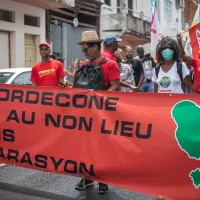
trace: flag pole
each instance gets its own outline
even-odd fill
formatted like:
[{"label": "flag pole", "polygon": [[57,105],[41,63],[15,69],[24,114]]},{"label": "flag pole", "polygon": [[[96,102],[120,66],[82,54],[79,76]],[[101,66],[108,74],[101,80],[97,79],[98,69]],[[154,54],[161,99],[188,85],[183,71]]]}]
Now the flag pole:
[{"label": "flag pole", "polygon": [[188,32],[191,27],[182,32],[182,35],[187,32]]},{"label": "flag pole", "polygon": [[181,33],[183,34],[190,30],[192,28],[200,24],[200,22],[190,27]]}]

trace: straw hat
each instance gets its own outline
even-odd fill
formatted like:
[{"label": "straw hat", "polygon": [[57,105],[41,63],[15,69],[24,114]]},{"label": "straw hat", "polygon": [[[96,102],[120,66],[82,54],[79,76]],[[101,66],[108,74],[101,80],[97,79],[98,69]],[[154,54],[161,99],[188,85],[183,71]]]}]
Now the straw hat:
[{"label": "straw hat", "polygon": [[87,43],[97,43],[95,42],[99,43],[97,42],[101,43],[104,41],[100,39],[99,38],[96,31],[84,31],[82,34],[81,41],[77,43],[79,45]]}]

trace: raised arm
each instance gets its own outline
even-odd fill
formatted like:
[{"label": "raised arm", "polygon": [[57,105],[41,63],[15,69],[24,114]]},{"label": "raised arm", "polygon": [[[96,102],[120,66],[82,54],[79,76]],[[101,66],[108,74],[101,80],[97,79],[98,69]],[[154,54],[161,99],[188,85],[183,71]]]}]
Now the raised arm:
[{"label": "raised arm", "polygon": [[183,47],[182,42],[182,35],[180,32],[177,36],[178,43],[180,50],[180,55],[183,61],[188,63],[188,65],[192,65],[192,57],[191,57],[187,55],[186,54]]}]

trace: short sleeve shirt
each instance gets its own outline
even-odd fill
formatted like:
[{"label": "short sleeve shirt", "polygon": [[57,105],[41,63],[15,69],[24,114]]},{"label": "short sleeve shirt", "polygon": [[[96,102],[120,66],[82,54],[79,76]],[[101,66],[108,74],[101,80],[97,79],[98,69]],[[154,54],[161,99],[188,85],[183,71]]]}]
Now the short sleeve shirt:
[{"label": "short sleeve shirt", "polygon": [[43,63],[39,62],[33,66],[31,74],[31,81],[35,83],[39,86],[50,86],[59,87],[59,79],[64,77],[65,73],[64,74],[64,69],[62,63],[56,60],[51,60],[47,63]]},{"label": "short sleeve shirt", "polygon": [[[154,68],[153,77],[152,81],[158,84],[158,92],[161,93],[184,93],[182,87],[182,83],[178,73],[177,72],[177,62],[175,62],[171,69],[169,71],[165,73],[162,69],[162,67],[161,66],[158,75],[158,79],[156,75],[155,69]],[[189,72],[187,67],[184,62],[183,64],[182,62],[182,68],[183,80],[188,74],[189,76]]]},{"label": "short sleeve shirt", "polygon": [[103,57],[108,58],[115,61],[116,62],[117,62],[116,59],[115,54],[114,56],[114,52],[113,54],[112,52],[108,50],[104,50],[102,54]]},{"label": "short sleeve shirt", "polygon": [[123,61],[130,66],[132,68],[135,81],[136,87],[138,84],[140,79],[141,73],[144,73],[143,65],[141,61],[138,59],[132,59],[134,60],[131,60]]},{"label": "short sleeve shirt", "polygon": [[144,72],[145,78],[144,82],[148,80],[152,80],[153,72],[153,68],[152,61],[151,60],[147,60],[143,62]]},{"label": "short sleeve shirt", "polygon": [[[132,85],[135,85],[135,82],[133,74],[132,68],[129,67],[129,65],[122,63],[121,62],[120,71],[120,78],[122,81],[126,81],[128,83]],[[119,88],[122,90],[120,91],[127,92],[131,92],[133,91],[129,88],[123,87]]]}]

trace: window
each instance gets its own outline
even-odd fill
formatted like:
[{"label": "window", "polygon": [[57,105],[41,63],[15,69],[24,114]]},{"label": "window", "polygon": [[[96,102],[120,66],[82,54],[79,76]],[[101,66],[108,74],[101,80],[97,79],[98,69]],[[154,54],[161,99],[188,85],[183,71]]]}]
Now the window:
[{"label": "window", "polygon": [[121,8],[120,1],[121,0],[117,0],[117,13],[120,13]]},{"label": "window", "polygon": [[40,18],[38,17],[28,15],[24,15],[24,24],[27,25],[31,26],[40,27]]},{"label": "window", "polygon": [[178,9],[183,8],[184,8],[184,0],[176,0],[176,6]]},{"label": "window", "polygon": [[6,83],[12,76],[14,73],[6,72],[0,72],[0,84]]},{"label": "window", "polygon": [[133,0],[128,0],[128,13],[132,15],[133,9]]},{"label": "window", "polygon": [[14,12],[0,9],[0,20],[10,22],[14,22]]},{"label": "window", "polygon": [[32,85],[32,82],[30,80],[31,72],[24,72],[20,74],[13,80],[12,84],[23,85]]},{"label": "window", "polygon": [[180,0],[180,7],[183,8],[184,8],[184,0]]},{"label": "window", "polygon": [[107,5],[111,6],[111,0],[106,0],[103,2]]},{"label": "window", "polygon": [[165,0],[165,5],[164,3],[165,8],[164,6],[165,10],[165,17],[168,22],[170,22],[172,19],[172,1],[168,0]]}]

